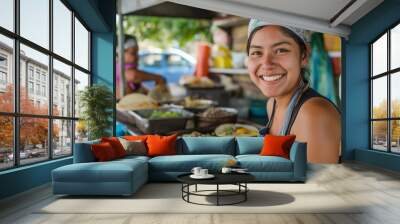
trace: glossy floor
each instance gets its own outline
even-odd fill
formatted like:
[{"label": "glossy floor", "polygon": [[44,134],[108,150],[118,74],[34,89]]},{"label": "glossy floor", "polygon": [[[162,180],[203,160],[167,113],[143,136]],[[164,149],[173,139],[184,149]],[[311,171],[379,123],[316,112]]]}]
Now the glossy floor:
[{"label": "glossy floor", "polygon": [[[226,223],[233,224],[244,223],[248,224],[257,223],[303,223],[307,224],[320,223],[368,223],[391,224],[400,223],[400,174],[394,173],[360,164],[356,163],[347,163],[338,165],[314,165],[310,167],[308,183],[315,183],[322,186],[347,201],[363,201],[367,206],[363,208],[362,213],[352,214],[237,214],[125,214],[38,214],[34,213],[38,207],[47,202],[54,200],[49,185],[40,187],[29,192],[27,192],[0,202],[0,223],[27,223],[31,224],[70,223],[80,223],[87,224],[91,223],[124,224],[135,223],[146,224],[150,223],[171,224],[185,223],[200,224],[215,224]],[[316,200],[315,203],[321,203]]]}]

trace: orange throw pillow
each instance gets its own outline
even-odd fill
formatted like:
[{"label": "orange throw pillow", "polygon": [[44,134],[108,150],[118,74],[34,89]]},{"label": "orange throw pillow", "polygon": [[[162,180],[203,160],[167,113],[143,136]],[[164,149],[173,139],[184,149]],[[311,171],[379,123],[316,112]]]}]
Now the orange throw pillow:
[{"label": "orange throw pillow", "polygon": [[109,161],[117,158],[117,157],[113,148],[111,144],[107,142],[102,142],[104,143],[94,144],[91,145],[91,149],[97,161],[103,162],[104,161]]},{"label": "orange throw pillow", "polygon": [[176,143],[177,135],[165,136],[153,135],[149,135],[147,138],[148,156],[155,157],[153,156],[170,155],[176,155]]},{"label": "orange throw pillow", "polygon": [[260,153],[260,155],[265,156],[279,156],[288,159],[290,158],[290,149],[292,145],[296,138],[296,136],[294,135],[281,136],[265,135],[264,140],[263,147]]},{"label": "orange throw pillow", "polygon": [[115,154],[116,154],[117,158],[125,157],[126,155],[126,151],[123,147],[123,145],[122,145],[117,137],[103,137],[101,140],[101,142],[106,142],[110,143],[110,144],[114,150]]}]

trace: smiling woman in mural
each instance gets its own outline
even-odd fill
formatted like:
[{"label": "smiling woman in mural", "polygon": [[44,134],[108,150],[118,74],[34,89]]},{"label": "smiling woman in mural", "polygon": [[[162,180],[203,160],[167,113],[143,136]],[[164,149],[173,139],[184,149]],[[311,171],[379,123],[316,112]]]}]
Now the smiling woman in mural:
[{"label": "smiling woman in mural", "polygon": [[248,69],[251,79],[255,84],[268,99],[267,108],[269,121],[266,127],[259,132],[263,135],[267,134],[276,135],[287,135],[291,134],[296,135],[296,141],[307,142],[307,152],[308,162],[315,163],[337,163],[339,158],[340,150],[341,133],[340,122],[340,112],[333,103],[310,88],[308,83],[304,76],[305,68],[308,62],[308,54],[303,31],[296,28],[276,25],[252,19],[249,25],[249,36],[247,44],[247,51],[249,56],[248,65]]}]

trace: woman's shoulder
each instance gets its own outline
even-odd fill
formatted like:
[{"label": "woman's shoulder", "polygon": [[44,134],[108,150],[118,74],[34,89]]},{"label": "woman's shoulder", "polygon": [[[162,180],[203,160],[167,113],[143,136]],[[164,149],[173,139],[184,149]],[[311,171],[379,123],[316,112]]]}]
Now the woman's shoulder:
[{"label": "woman's shoulder", "polygon": [[302,119],[310,121],[310,120],[315,121],[323,122],[324,123],[328,123],[340,119],[340,114],[338,110],[329,100],[322,97],[312,97],[305,101],[301,107],[298,114],[299,118]]}]

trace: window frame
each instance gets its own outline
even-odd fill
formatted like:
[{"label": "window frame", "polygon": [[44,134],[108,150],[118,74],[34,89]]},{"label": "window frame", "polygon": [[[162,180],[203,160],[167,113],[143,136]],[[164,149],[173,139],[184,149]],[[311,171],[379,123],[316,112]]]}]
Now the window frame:
[{"label": "window frame", "polygon": [[[47,0],[49,3],[49,45],[48,49],[27,39],[20,35],[20,0],[13,0],[14,19],[14,30],[12,31],[0,26],[0,34],[8,38],[12,39],[13,43],[12,62],[12,73],[14,81],[14,99],[13,112],[0,112],[0,116],[8,117],[12,117],[13,121],[13,166],[0,168],[0,172],[25,166],[27,166],[52,160],[73,156],[75,139],[75,124],[80,118],[75,116],[75,107],[71,108],[71,114],[66,116],[58,115],[60,116],[53,115],[53,70],[53,59],[54,59],[71,67],[71,90],[72,95],[71,104],[74,105],[75,101],[75,90],[74,86],[75,78],[75,69],[76,69],[88,75],[89,81],[88,86],[92,86],[91,56],[92,42],[91,44],[92,31],[79,15],[72,8],[65,0],[59,0],[71,13],[70,24],[71,22],[71,59],[67,59],[53,51],[53,20],[54,22],[53,13],[53,0]],[[22,44],[49,57],[47,82],[45,86],[46,94],[48,98],[48,111],[46,115],[21,113],[20,108],[20,89],[21,85],[20,74],[21,67],[20,45]],[[41,160],[36,162],[21,164],[20,157],[20,118],[43,118],[47,119],[48,125],[47,147],[48,155]],[[57,156],[53,155],[54,150],[53,143],[53,123],[59,120],[70,121],[72,130],[70,143],[71,153],[67,155]],[[75,63],[75,18],[79,21],[88,32],[88,70]],[[27,62],[26,83],[26,87],[28,87],[28,82],[33,80],[34,86],[38,83],[42,84],[41,76],[43,71],[39,71],[39,80],[35,79],[37,70],[34,67],[33,74],[33,79],[30,79],[29,70],[30,66]],[[41,93],[37,97],[43,97]]]},{"label": "window frame", "polygon": [[[369,99],[369,147],[370,150],[384,152],[394,154],[400,154],[400,152],[396,152],[392,151],[392,125],[391,125],[393,121],[400,121],[400,117],[392,117],[392,105],[391,92],[392,88],[391,83],[392,76],[396,75],[396,73],[400,72],[400,67],[391,69],[391,50],[392,52],[391,43],[391,30],[397,26],[400,26],[400,21],[397,21],[380,34],[368,44],[369,50]],[[373,81],[382,77],[386,77],[387,95],[387,103],[386,108],[387,112],[385,118],[373,118]],[[386,34],[387,36],[387,64],[386,71],[382,73],[374,75],[373,72],[373,44]],[[386,136],[387,134],[386,143],[386,149],[385,151],[374,148],[373,129],[373,122],[377,121],[386,121]]]}]

